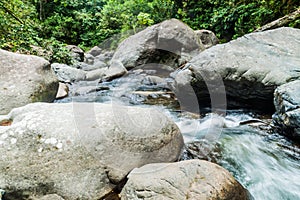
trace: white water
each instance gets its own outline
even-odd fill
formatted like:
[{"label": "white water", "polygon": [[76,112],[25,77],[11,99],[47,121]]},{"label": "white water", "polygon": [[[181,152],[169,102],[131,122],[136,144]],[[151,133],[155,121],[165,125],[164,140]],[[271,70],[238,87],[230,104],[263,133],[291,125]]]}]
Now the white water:
[{"label": "white water", "polygon": [[[294,151],[281,146],[284,144],[292,146],[284,137],[274,134],[270,134],[253,127],[246,125],[239,126],[237,122],[246,120],[253,119],[250,115],[238,112],[229,114],[224,119],[226,126],[232,126],[228,128],[223,128],[220,136],[216,141],[217,150],[211,154],[216,162],[231,172],[234,176],[253,196],[257,200],[296,200],[300,199],[300,174],[299,149],[295,146]],[[211,124],[212,115],[208,115],[201,123],[196,119],[182,117],[175,120],[182,131],[186,142],[197,140],[197,134],[208,129]]]}]

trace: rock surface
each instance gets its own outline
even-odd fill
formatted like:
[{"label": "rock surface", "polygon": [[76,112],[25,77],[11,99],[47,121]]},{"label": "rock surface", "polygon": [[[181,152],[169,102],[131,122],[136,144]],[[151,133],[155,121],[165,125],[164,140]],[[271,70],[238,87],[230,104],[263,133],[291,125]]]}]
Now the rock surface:
[{"label": "rock surface", "polygon": [[275,96],[274,100],[274,104],[276,109],[276,113],[273,116],[274,122],[278,125],[283,128],[283,133],[289,136],[297,138],[300,142],[300,80],[297,80],[283,85],[279,87],[275,90],[274,96]]},{"label": "rock surface", "polygon": [[101,54],[102,53],[102,49],[100,47],[96,46],[94,46],[94,47],[90,49],[87,53],[90,54],[95,57]]},{"label": "rock surface", "polygon": [[169,162],[177,160],[180,154],[183,143],[182,135],[176,125],[160,112],[156,110],[134,107],[124,107],[106,104],[92,103],[74,103],[58,104],[36,103],[15,109],[7,115],[0,117],[0,121],[7,120],[13,120],[9,126],[0,126],[0,154],[2,155],[0,165],[0,188],[5,189],[7,197],[17,196],[21,199],[31,195],[57,194],[65,199],[98,199],[111,191],[114,186],[112,183],[119,183],[133,168],[142,166],[149,163],[158,162]]},{"label": "rock surface", "polygon": [[64,98],[68,96],[69,88],[67,84],[63,83],[61,83],[60,81],[59,86],[56,96],[56,99],[60,99]]},{"label": "rock surface", "polygon": [[65,64],[53,63],[51,66],[52,69],[55,73],[57,77],[60,81],[67,82],[73,82],[78,81],[85,80],[86,76],[86,72],[80,69],[74,68]]},{"label": "rock surface", "polygon": [[176,163],[167,163],[149,164],[133,170],[128,176],[128,181],[125,185],[121,193],[121,199],[127,200],[150,199],[172,199],[183,200],[187,199],[200,200],[243,200],[250,199],[247,190],[244,189],[241,184],[237,182],[229,172],[223,168],[215,164],[201,160],[190,160],[188,161],[183,161]]},{"label": "rock surface", "polygon": [[40,197],[31,197],[30,200],[64,200],[63,198],[56,194],[47,194],[49,195],[45,195]]},{"label": "rock surface", "polygon": [[[276,87],[283,84],[300,78],[300,29],[288,28],[281,28],[273,30],[257,33],[251,33],[228,43],[214,46],[200,53],[187,64],[185,68],[174,75],[177,83],[174,87],[180,90],[191,84],[194,90],[190,93],[196,92],[200,105],[209,102],[211,99],[207,90],[206,83],[210,84],[211,88],[217,88],[222,89],[222,84],[224,83],[229,107],[250,107],[259,110],[274,110],[273,101],[273,94]],[[223,83],[217,81],[219,76]]]},{"label": "rock surface", "polygon": [[160,63],[165,64],[171,66],[175,68],[181,65],[179,62],[182,53],[188,53],[199,50],[203,50],[204,48],[200,41],[197,37],[193,30],[185,24],[178,20],[174,19],[170,19],[158,24],[151,26],[140,32],[128,38],[121,43],[117,49],[112,59],[114,61],[120,61],[124,65],[126,69],[130,69],[135,67],[141,65],[148,63]]},{"label": "rock surface", "polygon": [[[102,80],[100,81],[106,80],[104,81],[113,80],[111,79],[117,78],[127,73],[127,72],[126,68],[122,65],[122,63],[115,61],[117,62],[113,62],[108,68],[106,64],[100,67],[99,66],[93,67],[93,65],[90,65],[82,69],[78,69],[67,65],[66,64],[52,63],[51,67],[55,73],[58,79],[63,82],[70,82],[87,81]],[[84,69],[88,69],[85,72]]]},{"label": "rock surface", "polygon": [[80,48],[78,46],[72,45],[67,45],[66,47],[71,53],[71,55],[75,60],[80,62],[84,60],[84,51]]},{"label": "rock surface", "polygon": [[58,86],[58,81],[54,74],[50,68],[50,63],[44,59],[36,56],[23,55],[10,52],[2,50],[0,50],[0,114],[6,114],[13,108],[19,107],[35,101],[43,101],[50,102],[54,100],[55,98]]},{"label": "rock surface", "polygon": [[211,47],[219,43],[219,41],[215,34],[211,31],[209,30],[196,30],[195,32],[198,37],[199,38],[206,49]]}]

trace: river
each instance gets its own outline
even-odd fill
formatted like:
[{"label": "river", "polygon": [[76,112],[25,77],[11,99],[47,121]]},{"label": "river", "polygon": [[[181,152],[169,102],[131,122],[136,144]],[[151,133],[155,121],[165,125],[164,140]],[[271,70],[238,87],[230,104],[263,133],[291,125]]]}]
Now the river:
[{"label": "river", "polygon": [[[270,124],[271,120],[271,116],[265,115],[261,115],[244,110],[227,110],[226,116],[217,116],[221,123],[213,124],[210,119],[217,118],[215,114],[207,113],[193,114],[181,112],[180,108],[169,92],[157,86],[150,86],[146,84],[141,84],[141,80],[145,78],[147,74],[154,73],[150,70],[147,71],[137,70],[128,75],[110,82],[100,83],[96,81],[75,83],[70,86],[70,93],[69,97],[55,101],[61,103],[74,101],[79,102],[97,102],[149,107],[156,107],[172,118],[181,130],[185,140],[186,146],[202,141],[206,131],[214,126],[218,126],[218,134],[213,140],[209,141],[209,150],[203,154],[198,156],[216,163],[222,166],[232,173],[235,178],[249,191],[256,200],[295,200],[300,199],[300,150],[299,146],[286,138],[276,133]],[[264,121],[264,123],[240,125],[240,121],[247,121],[257,119]],[[191,159],[190,155],[183,155],[183,159]],[[147,91],[153,91],[149,95]]]}]

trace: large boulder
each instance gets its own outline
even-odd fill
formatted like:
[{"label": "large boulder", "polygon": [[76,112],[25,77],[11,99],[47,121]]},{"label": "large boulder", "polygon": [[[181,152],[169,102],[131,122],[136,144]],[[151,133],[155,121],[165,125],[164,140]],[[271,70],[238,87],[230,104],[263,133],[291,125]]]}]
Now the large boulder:
[{"label": "large boulder", "polygon": [[175,68],[182,64],[182,62],[186,62],[186,60],[182,61],[181,55],[185,55],[182,57],[188,58],[185,54],[190,52],[205,49],[201,42],[192,29],[185,24],[180,21],[176,19],[170,19],[158,24],[151,26],[140,32],[128,38],[121,43],[118,47],[112,59],[113,61],[117,60],[121,62],[128,70],[137,66],[149,63],[161,63],[166,64]]},{"label": "large boulder", "polygon": [[96,103],[74,103],[58,104],[36,103],[12,110],[8,115],[0,116],[0,122],[7,121],[6,126],[0,126],[0,153],[1,157],[0,168],[0,188],[5,190],[7,199],[12,199],[17,195],[19,200],[31,195],[41,196],[47,194],[56,194],[66,199],[99,199],[112,190],[133,168],[142,166],[149,163],[158,162],[170,162],[178,159],[183,145],[183,138],[177,126],[158,110],[134,107],[127,107]]},{"label": "large boulder", "polygon": [[[216,45],[200,53],[187,64],[184,69],[173,75],[176,80],[175,88],[179,92],[184,90],[189,86],[193,87],[189,95],[197,95],[200,105],[204,105],[212,100],[209,95],[221,93],[220,90],[226,91],[227,98],[229,107],[249,107],[266,111],[274,111],[273,100],[273,94],[276,87],[293,80],[300,79],[300,29],[290,28],[278,28],[278,29],[257,33],[251,33],[225,44]],[[206,88],[208,84],[211,91]],[[224,83],[226,89],[222,88]]]},{"label": "large boulder", "polygon": [[41,101],[52,102],[55,98],[58,87],[58,81],[54,75],[50,68],[50,63],[44,59],[36,56],[27,55],[23,55],[6,51],[0,49],[0,86],[1,84],[0,93],[0,114],[6,114],[13,108],[19,107],[27,104],[32,102]]},{"label": "large boulder", "polygon": [[274,96],[275,96],[274,100],[274,104],[276,109],[276,113],[272,116],[275,122],[275,124],[279,125],[282,129],[284,134],[295,138],[300,139],[300,80],[297,80],[283,85],[279,87],[275,90]]},{"label": "large boulder", "polygon": [[249,194],[238,181],[237,182],[228,171],[218,165],[202,160],[190,160],[186,161],[182,161],[177,163],[167,163],[149,164],[133,170],[128,176],[128,181],[125,185],[121,193],[121,199],[128,200],[135,200],[142,199],[146,200],[155,199],[171,199],[184,200],[188,199],[199,200],[245,200],[250,199]]}]

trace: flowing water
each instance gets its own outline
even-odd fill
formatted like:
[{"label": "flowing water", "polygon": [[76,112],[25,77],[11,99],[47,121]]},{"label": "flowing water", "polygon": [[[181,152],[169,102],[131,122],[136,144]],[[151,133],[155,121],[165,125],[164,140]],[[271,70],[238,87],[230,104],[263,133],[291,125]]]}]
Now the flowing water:
[{"label": "flowing water", "polygon": [[[219,116],[207,113],[200,116],[188,113],[180,112],[176,103],[164,85],[160,86],[140,85],[141,81],[146,77],[140,70],[125,77],[120,78],[108,83],[86,82],[80,82],[71,86],[71,96],[56,102],[65,102],[76,101],[114,103],[125,105],[155,107],[161,110],[174,120],[183,134],[186,145],[192,144],[198,141],[202,142],[208,129],[217,128],[218,133],[214,139],[207,142],[211,143],[205,155],[199,155],[206,159],[219,164],[231,172],[236,179],[246,188],[247,188],[256,200],[300,200],[300,148],[295,144],[284,137],[276,134],[268,124],[270,121],[270,117],[260,116],[247,111],[240,110],[228,111],[226,116]],[[266,123],[261,123],[257,126],[245,125],[239,125],[241,121],[249,120],[263,118]],[[134,91],[142,91],[157,90],[157,88],[164,93],[155,93],[145,95]],[[188,155],[182,159],[191,159]],[[152,101],[148,101],[151,96]],[[151,73],[151,70],[146,73]]]},{"label": "flowing water", "polygon": [[[232,126],[233,127],[223,128],[220,137],[215,142],[214,149],[206,156],[208,160],[215,162],[222,166],[231,172],[236,179],[246,188],[247,188],[256,200],[295,200],[300,199],[300,152],[299,147],[286,139],[286,138],[275,133],[270,133],[266,130],[262,130],[256,127],[251,127],[250,125]],[[197,121],[192,119],[180,118],[176,122],[182,130],[187,132],[183,132],[186,140],[190,142],[197,140],[197,136],[192,139],[190,132],[196,125]],[[236,122],[253,119],[252,115],[234,111],[225,116],[225,120],[232,124],[232,119]]]}]

